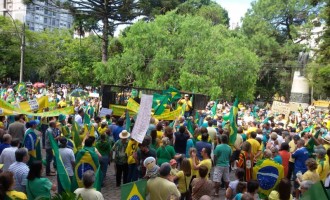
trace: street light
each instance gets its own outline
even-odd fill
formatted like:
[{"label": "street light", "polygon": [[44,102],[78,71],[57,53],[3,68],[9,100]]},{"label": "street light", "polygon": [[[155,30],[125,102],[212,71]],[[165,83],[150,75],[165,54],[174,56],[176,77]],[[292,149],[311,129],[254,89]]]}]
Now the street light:
[{"label": "street light", "polygon": [[19,82],[23,82],[23,73],[24,63],[25,47],[25,24],[24,21],[22,27],[22,31],[21,35],[18,29],[14,19],[11,14],[10,14],[8,9],[5,9],[0,11],[4,12],[4,17],[6,12],[10,17],[11,18],[16,30],[17,34],[18,34],[21,41],[21,45],[20,49],[21,53],[20,68]]}]

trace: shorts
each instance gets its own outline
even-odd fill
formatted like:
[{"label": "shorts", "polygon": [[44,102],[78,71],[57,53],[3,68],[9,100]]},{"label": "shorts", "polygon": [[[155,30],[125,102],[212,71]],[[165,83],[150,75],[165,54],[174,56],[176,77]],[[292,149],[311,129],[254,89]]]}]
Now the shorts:
[{"label": "shorts", "polygon": [[229,182],[230,181],[229,178],[229,166],[227,167],[216,166],[214,167],[213,180],[215,182],[220,183],[222,178],[225,182]]}]

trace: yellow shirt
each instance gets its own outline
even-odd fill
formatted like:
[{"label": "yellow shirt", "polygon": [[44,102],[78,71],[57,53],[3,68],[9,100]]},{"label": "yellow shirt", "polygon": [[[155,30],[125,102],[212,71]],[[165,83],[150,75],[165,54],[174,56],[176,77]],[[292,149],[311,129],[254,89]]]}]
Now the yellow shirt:
[{"label": "yellow shirt", "polygon": [[137,152],[138,146],[138,142],[132,139],[131,138],[128,142],[128,144],[126,148],[125,152],[127,156],[127,160],[128,164],[132,164],[136,163],[136,162],[133,156],[134,153]]},{"label": "yellow shirt", "polygon": [[257,131],[257,127],[249,127],[246,134],[247,134],[247,138],[250,138],[250,133],[252,132],[256,132]]},{"label": "yellow shirt", "polygon": [[291,154],[289,161],[289,162],[293,162],[294,164],[295,160],[296,159],[292,158],[292,153],[295,151],[296,145],[293,140],[289,142],[289,147],[290,147],[289,151]]},{"label": "yellow shirt", "polygon": [[260,148],[262,148],[259,142],[255,139],[251,139],[253,138],[247,140],[247,143],[248,141],[251,145],[251,153],[253,154],[254,158],[255,156],[257,153],[257,152],[263,150]]},{"label": "yellow shirt", "polygon": [[0,122],[0,128],[2,128],[3,130],[4,126],[3,122]]},{"label": "yellow shirt", "polygon": [[163,133],[162,131],[157,131],[157,138],[161,140],[162,139]]},{"label": "yellow shirt", "polygon": [[[206,160],[202,160],[199,164],[198,167],[202,165],[206,166],[208,170],[208,172],[206,178],[207,180],[208,178],[208,176],[212,167],[212,160],[210,159],[204,159]],[[196,177],[199,178],[200,177],[199,172],[198,172]]]},{"label": "yellow shirt", "polygon": [[178,186],[177,186],[179,191],[181,192],[179,193],[184,193],[188,190],[185,189],[189,189],[189,185],[192,178],[192,176],[191,174],[188,178],[188,176],[184,176],[184,172],[183,171],[179,171],[176,175],[178,178]]},{"label": "yellow shirt", "polygon": [[197,176],[198,172],[198,170],[195,170],[193,167],[192,158],[187,159],[189,160],[192,170],[192,176]]},{"label": "yellow shirt", "polygon": [[[269,200],[280,200],[279,192],[275,190],[274,190],[269,194],[268,199]],[[288,200],[292,200],[293,199],[292,195],[290,195],[290,199]]]},{"label": "yellow shirt", "polygon": [[184,105],[182,104],[186,104],[185,109],[185,111],[190,111],[190,110],[192,107],[192,102],[190,100],[186,101],[185,99],[181,99],[180,101],[179,99],[179,104]]},{"label": "yellow shirt", "polygon": [[329,162],[325,160],[321,161],[321,162],[320,164],[320,160],[318,160],[318,168],[316,170],[317,174],[319,174],[320,180],[322,180],[324,182],[327,176],[330,171]]},{"label": "yellow shirt", "polygon": [[61,107],[66,107],[67,105],[65,101],[61,101],[57,104]]},{"label": "yellow shirt", "polygon": [[106,125],[104,128],[99,127],[98,129],[98,133],[101,135],[105,134],[108,128]]},{"label": "yellow shirt", "polygon": [[13,191],[10,191],[6,192],[6,195],[11,199],[16,199],[27,200],[27,197],[25,193],[12,190]]},{"label": "yellow shirt", "polygon": [[320,179],[319,174],[315,171],[317,170],[313,171],[308,170],[308,171],[305,172],[302,176],[302,181],[310,180],[311,181],[315,183],[316,182],[320,181]]}]

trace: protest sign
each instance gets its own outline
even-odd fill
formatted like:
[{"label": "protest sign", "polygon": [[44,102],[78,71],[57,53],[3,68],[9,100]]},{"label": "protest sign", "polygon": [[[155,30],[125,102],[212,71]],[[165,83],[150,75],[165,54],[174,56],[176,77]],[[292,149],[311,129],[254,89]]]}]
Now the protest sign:
[{"label": "protest sign", "polygon": [[99,111],[99,116],[102,117],[106,116],[107,115],[111,115],[112,113],[112,109],[105,108],[101,108],[100,113]]},{"label": "protest sign", "polygon": [[149,122],[151,117],[151,113],[153,96],[151,95],[147,95],[143,94],[141,100],[140,108],[138,113],[137,117],[131,136],[132,138],[140,143],[142,143],[142,142],[147,131],[149,126]]},{"label": "protest sign", "polygon": [[289,116],[290,112],[290,106],[289,104],[277,101],[273,101],[272,108],[272,112],[276,114],[285,114],[286,119]]}]

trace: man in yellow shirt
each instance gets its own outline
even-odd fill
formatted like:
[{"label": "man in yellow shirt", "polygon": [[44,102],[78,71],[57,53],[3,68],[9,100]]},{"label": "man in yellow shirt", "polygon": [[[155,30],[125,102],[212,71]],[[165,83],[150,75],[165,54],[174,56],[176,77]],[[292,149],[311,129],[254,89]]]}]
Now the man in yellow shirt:
[{"label": "man in yellow shirt", "polygon": [[329,162],[325,160],[326,150],[322,147],[320,148],[315,148],[315,150],[314,150],[317,155],[317,162],[318,166],[316,170],[316,171],[319,175],[321,181],[322,180],[324,183],[327,176],[330,171],[329,164]]},{"label": "man in yellow shirt", "polygon": [[256,139],[256,134],[257,136],[256,132],[251,132],[250,139],[246,140],[251,144],[251,154],[252,152],[254,159],[255,157],[255,161],[259,159],[258,158],[260,155],[262,150],[262,146],[261,145]]},{"label": "man in yellow shirt", "polygon": [[66,102],[64,97],[62,97],[60,101],[58,103],[58,107],[63,108],[67,106]]},{"label": "man in yellow shirt", "polygon": [[[192,169],[196,170],[200,169],[198,168],[203,165],[207,167],[208,171],[208,176],[206,178],[208,179],[212,166],[211,153],[211,149],[207,147],[202,149],[201,154],[203,158],[201,162],[197,165],[195,162],[196,159],[195,159],[197,155],[196,156],[196,152],[192,152],[192,160],[193,166],[192,164]],[[199,172],[198,172],[196,176],[196,178],[198,178],[200,177]]]},{"label": "man in yellow shirt", "polygon": [[125,152],[127,156],[128,168],[128,182],[132,182],[137,181],[138,177],[138,172],[135,157],[134,159],[134,154],[137,152],[138,148],[138,142],[132,138],[129,141],[127,146]]},{"label": "man in yellow shirt", "polygon": [[180,99],[178,102],[179,105],[183,106],[184,109],[185,107],[184,117],[186,117],[186,118],[190,116],[191,115],[192,107],[192,103],[189,98],[189,95],[187,94],[185,94],[184,99]]}]

